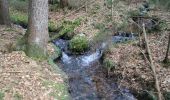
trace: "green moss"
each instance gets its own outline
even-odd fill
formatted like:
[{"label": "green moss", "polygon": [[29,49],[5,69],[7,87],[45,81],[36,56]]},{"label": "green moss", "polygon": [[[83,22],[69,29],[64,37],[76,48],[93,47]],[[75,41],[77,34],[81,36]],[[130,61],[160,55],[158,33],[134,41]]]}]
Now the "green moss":
[{"label": "green moss", "polygon": [[116,64],[112,61],[109,59],[104,59],[103,63],[104,67],[108,70],[115,69]]},{"label": "green moss", "polygon": [[48,26],[49,32],[56,32],[58,28],[56,23],[54,21],[50,20],[49,21]]},{"label": "green moss", "polygon": [[55,49],[54,54],[52,54],[51,53],[50,58],[55,59],[56,59],[61,56],[61,52],[60,48],[56,46],[53,44],[53,48]]},{"label": "green moss", "polygon": [[69,45],[70,50],[71,50],[75,53],[79,53],[77,54],[82,53],[89,48],[89,44],[88,40],[85,35],[81,34],[74,36],[73,39],[70,40]]},{"label": "green moss", "polygon": [[39,46],[33,43],[29,44],[29,42],[26,46],[25,52],[27,56],[28,56],[36,60],[41,60],[39,61],[47,59],[48,56],[46,51],[44,51],[44,49],[39,47]]},{"label": "green moss", "polygon": [[53,60],[50,56],[48,59],[48,62],[53,68],[56,72],[57,73],[61,75],[59,76],[61,76],[63,80],[67,80],[68,78],[68,76],[64,73],[66,72],[61,71],[63,70],[59,68],[55,62],[54,64],[54,58]]},{"label": "green moss", "polygon": [[15,24],[20,25],[25,28],[27,28],[28,24],[28,17],[26,13],[20,12],[15,10],[11,10],[10,13],[11,21]]},{"label": "green moss", "polygon": [[48,88],[52,88],[56,91],[52,91],[50,94],[50,96],[52,96],[57,100],[70,100],[70,96],[68,92],[68,86],[66,84],[62,83],[58,83],[51,81],[45,80],[43,83],[44,86]]},{"label": "green moss", "polygon": [[57,39],[58,38],[62,36],[63,36],[69,39],[73,37],[75,35],[71,33],[74,33],[74,29],[81,24],[81,19],[77,19],[73,21],[63,21],[61,27],[61,28],[59,32],[59,33],[51,37],[51,40]]},{"label": "green moss", "polygon": [[0,100],[4,100],[4,92],[1,92],[0,90]]}]

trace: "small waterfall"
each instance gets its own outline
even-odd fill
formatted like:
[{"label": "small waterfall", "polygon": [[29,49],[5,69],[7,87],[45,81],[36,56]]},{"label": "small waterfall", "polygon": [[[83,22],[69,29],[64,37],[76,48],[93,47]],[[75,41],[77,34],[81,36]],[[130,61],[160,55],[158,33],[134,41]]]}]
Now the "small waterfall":
[{"label": "small waterfall", "polygon": [[[122,91],[125,89],[121,89],[121,92],[115,91],[113,91],[118,89],[116,85],[111,85],[115,82],[111,82],[111,83],[107,80],[110,80],[106,78],[99,60],[102,56],[104,51],[106,50],[109,43],[110,42],[104,42],[94,51],[88,52],[82,55],[75,55],[71,54],[70,56],[70,52],[68,48],[68,40],[65,40],[59,39],[53,42],[56,45],[60,48],[62,52],[61,61],[61,69],[66,72],[67,76],[68,74],[69,88],[70,94],[73,99],[74,100],[136,100],[134,96],[128,91]],[[124,39],[129,38],[125,36],[121,36],[119,33],[118,37],[114,36],[112,38],[114,41],[111,42],[115,43],[124,41]],[[122,95],[122,93],[126,95],[128,96],[126,96]],[[115,42],[116,37],[117,38],[116,42]]]}]

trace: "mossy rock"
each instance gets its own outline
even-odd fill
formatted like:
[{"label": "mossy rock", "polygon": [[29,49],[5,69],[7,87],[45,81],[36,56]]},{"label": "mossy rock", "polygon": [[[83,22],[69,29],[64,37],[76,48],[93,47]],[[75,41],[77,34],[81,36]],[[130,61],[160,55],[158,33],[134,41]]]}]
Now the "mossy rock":
[{"label": "mossy rock", "polygon": [[71,39],[75,34],[74,33],[74,29],[81,24],[81,19],[77,19],[73,21],[66,20],[68,21],[65,20],[63,21],[61,26],[58,32],[59,33],[52,36],[51,37],[51,41],[60,37],[61,37],[65,39]]},{"label": "mossy rock", "polygon": [[81,53],[85,52],[89,47],[89,42],[87,38],[84,34],[79,34],[75,36],[70,40],[69,45],[69,49],[74,53],[80,54]]}]

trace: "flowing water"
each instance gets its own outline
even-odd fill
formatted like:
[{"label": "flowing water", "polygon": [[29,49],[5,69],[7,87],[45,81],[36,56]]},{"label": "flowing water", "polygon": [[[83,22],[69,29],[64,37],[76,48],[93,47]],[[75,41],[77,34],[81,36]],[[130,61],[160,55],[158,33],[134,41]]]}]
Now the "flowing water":
[{"label": "flowing water", "polygon": [[[70,55],[70,51],[68,49],[68,40],[65,40],[59,39],[54,41],[54,44],[60,48],[62,52],[62,55],[60,61],[60,66],[63,71],[68,75],[69,92],[73,100],[136,100],[136,98],[131,94],[129,90],[121,88],[118,88],[118,84],[115,84],[114,82],[107,78],[102,66],[99,60],[102,57],[103,53],[107,46],[107,43],[103,43],[94,51],[88,52],[82,55]],[[112,38],[113,42],[114,43],[123,42],[125,41],[134,39],[133,35],[128,35],[124,33],[118,34]]]}]

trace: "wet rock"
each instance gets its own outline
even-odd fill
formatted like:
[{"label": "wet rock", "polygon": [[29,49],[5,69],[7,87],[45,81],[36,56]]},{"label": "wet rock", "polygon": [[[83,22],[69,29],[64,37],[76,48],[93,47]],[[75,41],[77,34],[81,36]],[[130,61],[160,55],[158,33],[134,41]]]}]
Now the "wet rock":
[{"label": "wet rock", "polygon": [[125,42],[131,40],[135,40],[135,38],[134,33],[133,33],[119,32],[115,34],[112,38],[113,43],[118,43]]}]

